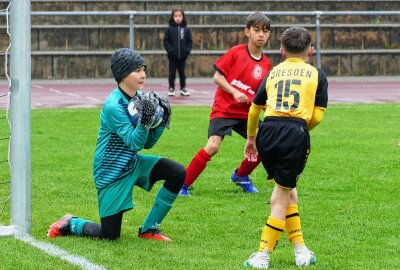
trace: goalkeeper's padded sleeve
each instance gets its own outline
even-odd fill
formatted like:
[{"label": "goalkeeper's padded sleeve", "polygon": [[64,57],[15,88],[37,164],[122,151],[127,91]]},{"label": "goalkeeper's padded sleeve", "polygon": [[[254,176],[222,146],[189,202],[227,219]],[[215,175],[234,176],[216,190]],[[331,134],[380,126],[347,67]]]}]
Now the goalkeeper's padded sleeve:
[{"label": "goalkeeper's padded sleeve", "polygon": [[248,114],[247,133],[248,136],[256,136],[259,119],[259,117],[261,110],[265,107],[262,105],[257,105],[253,103],[252,104]]},{"label": "goalkeeper's padded sleeve", "polygon": [[145,146],[144,144],[144,149],[150,149],[154,146],[161,136],[165,128],[163,125],[160,125],[157,127],[149,130],[149,134]]},{"label": "goalkeeper's padded sleeve", "polygon": [[310,120],[307,125],[307,129],[310,131],[311,130],[316,126],[323,120],[324,112],[325,108],[321,107],[319,107],[315,106],[314,109],[312,116]]}]

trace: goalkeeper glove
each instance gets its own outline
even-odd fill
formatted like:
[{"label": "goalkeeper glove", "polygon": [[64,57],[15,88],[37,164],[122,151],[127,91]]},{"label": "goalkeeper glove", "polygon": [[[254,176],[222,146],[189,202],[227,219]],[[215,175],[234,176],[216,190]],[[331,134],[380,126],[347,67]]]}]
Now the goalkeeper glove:
[{"label": "goalkeeper glove", "polygon": [[139,115],[140,115],[138,123],[142,125],[148,130],[150,129],[154,121],[156,109],[156,105],[154,97],[152,97],[149,93],[145,93],[142,95],[137,95],[133,97],[133,102],[137,110]]},{"label": "goalkeeper glove", "polygon": [[151,92],[151,93],[158,101],[160,105],[163,109],[164,113],[162,122],[166,128],[170,129],[170,121],[172,112],[171,107],[169,101],[166,97],[160,95],[154,92]]}]

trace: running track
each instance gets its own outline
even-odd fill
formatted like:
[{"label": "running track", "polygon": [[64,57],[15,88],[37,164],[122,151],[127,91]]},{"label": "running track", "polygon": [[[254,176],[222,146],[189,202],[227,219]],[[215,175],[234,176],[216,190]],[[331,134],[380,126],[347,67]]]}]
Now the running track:
[{"label": "running track", "polygon": [[[32,108],[81,108],[100,107],[108,94],[116,85],[112,79],[102,79],[100,80],[76,80],[54,81],[50,80],[32,81],[31,94],[31,102]],[[333,77],[328,79],[329,83],[329,103],[340,103],[344,104],[361,103],[376,103],[391,102],[400,103],[400,78],[394,77]],[[181,97],[178,90],[174,97],[168,97],[172,105],[212,105],[214,95],[216,87],[211,78],[188,78],[187,85],[193,94],[189,97]],[[163,95],[167,95],[167,79],[147,79],[144,90],[157,92]],[[8,86],[4,80],[0,84],[0,95],[8,93]],[[0,97],[0,108],[6,108],[7,101],[7,97]]]}]

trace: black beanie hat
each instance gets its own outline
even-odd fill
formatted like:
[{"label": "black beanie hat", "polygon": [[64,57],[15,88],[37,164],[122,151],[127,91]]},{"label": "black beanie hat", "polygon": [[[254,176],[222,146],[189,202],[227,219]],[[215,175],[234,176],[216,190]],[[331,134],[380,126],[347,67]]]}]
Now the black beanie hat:
[{"label": "black beanie hat", "polygon": [[143,66],[146,68],[146,65],[141,55],[137,52],[127,48],[121,48],[114,52],[111,58],[111,70],[114,78],[118,84],[127,76],[132,72],[137,69]]}]

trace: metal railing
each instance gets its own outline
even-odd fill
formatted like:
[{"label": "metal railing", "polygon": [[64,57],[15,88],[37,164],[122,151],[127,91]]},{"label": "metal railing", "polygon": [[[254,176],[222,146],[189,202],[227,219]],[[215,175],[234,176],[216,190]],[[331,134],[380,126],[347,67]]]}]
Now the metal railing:
[{"label": "metal railing", "polygon": [[[259,11],[268,16],[311,16],[315,17],[316,37],[316,50],[317,66],[321,68],[321,16],[344,16],[346,15],[355,16],[373,15],[377,16],[381,15],[385,16],[400,15],[400,11],[306,11],[302,12],[296,11]],[[129,47],[133,50],[135,46],[134,41],[134,36],[135,16],[147,16],[170,15],[172,11],[35,11],[31,12],[31,16],[129,16]],[[187,11],[184,13],[188,16],[193,15],[198,15],[219,16],[223,15],[228,16],[246,16],[253,13],[253,11]],[[5,14],[0,13],[0,16]]]}]

